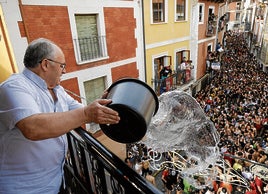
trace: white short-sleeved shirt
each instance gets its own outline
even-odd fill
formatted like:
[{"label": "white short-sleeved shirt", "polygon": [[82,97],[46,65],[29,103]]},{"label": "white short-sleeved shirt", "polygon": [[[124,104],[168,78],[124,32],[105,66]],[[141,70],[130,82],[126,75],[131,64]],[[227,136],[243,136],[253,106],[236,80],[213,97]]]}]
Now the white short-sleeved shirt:
[{"label": "white short-sleeved shirt", "polygon": [[32,141],[25,138],[19,129],[15,126],[17,122],[31,115],[40,113],[61,112],[72,110],[84,106],[67,94],[60,85],[53,89],[58,99],[55,103],[48,90],[45,81],[27,68],[20,74],[14,74],[6,81],[0,85],[0,194],[16,194],[20,193],[35,194],[54,194],[58,193],[60,185],[62,180],[64,160],[68,146],[67,143],[66,135],[39,141]]}]

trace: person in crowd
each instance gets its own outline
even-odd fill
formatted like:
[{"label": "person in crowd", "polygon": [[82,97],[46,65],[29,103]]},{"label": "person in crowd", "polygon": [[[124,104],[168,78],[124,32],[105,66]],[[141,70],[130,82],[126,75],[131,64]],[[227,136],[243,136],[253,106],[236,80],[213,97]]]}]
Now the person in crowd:
[{"label": "person in crowd", "polygon": [[147,159],[143,161],[142,170],[142,176],[144,176],[144,178],[149,171],[150,171],[149,166],[150,168],[150,164],[148,159]]},{"label": "person in crowd", "polygon": [[166,92],[166,78],[172,75],[172,70],[170,66],[171,65],[165,65],[165,66],[161,64],[160,66],[159,75],[161,83],[160,86],[160,94],[163,94],[161,93]]},{"label": "person in crowd", "polygon": [[[213,182],[213,188],[216,193],[220,187],[225,187],[227,192],[238,193],[253,193],[258,191],[256,185],[247,191],[243,189],[250,185],[242,186],[242,191],[239,190],[239,186],[234,184],[239,180],[244,179],[246,183],[252,181],[255,183],[250,166],[255,162],[268,165],[268,132],[267,128],[268,102],[268,78],[267,73],[262,70],[257,59],[250,51],[244,38],[243,34],[226,31],[224,49],[221,60],[221,68],[216,71],[209,83],[206,87],[194,94],[195,98],[206,114],[214,124],[216,129],[219,133],[220,139],[218,146],[223,159],[226,166],[218,172],[216,179]],[[173,158],[169,154],[165,154],[165,161],[173,162]],[[184,178],[185,188],[185,193],[189,192],[189,188],[192,189]],[[266,182],[263,181],[262,192]],[[209,60],[213,60],[213,52]],[[239,176],[240,178],[235,177],[234,174]]]},{"label": "person in crowd", "polygon": [[247,180],[249,181],[253,180],[253,175],[249,168],[250,167],[247,167],[243,168],[242,172],[242,176]]},{"label": "person in crowd", "polygon": [[207,73],[210,72],[211,68],[211,64],[213,60],[212,57],[212,51],[207,51],[206,64],[206,71]]},{"label": "person in crowd", "polygon": [[168,180],[169,170],[170,169],[166,166],[163,170],[162,172],[161,179],[164,185],[164,191],[166,189],[166,185]]},{"label": "person in crowd", "polygon": [[131,168],[133,167],[131,160],[129,157],[126,157],[125,160],[124,160],[127,165]]},{"label": "person in crowd", "polygon": [[140,175],[142,175],[142,171],[143,163],[140,158],[138,158],[135,164],[134,168],[136,172]]},{"label": "person in crowd", "polygon": [[[60,47],[50,40],[44,38],[40,38],[31,42],[28,46],[25,53],[23,62],[25,67],[22,73],[13,75],[0,85],[0,162],[0,194],[6,194],[21,193],[34,194],[39,193],[54,194],[60,192],[60,188],[64,189],[63,174],[63,170],[64,162],[68,147],[66,135],[69,131],[85,124],[93,122],[101,124],[115,124],[119,122],[120,118],[117,112],[107,107],[111,100],[105,99],[98,99],[86,106],[84,106],[66,93],[64,89],[60,84],[61,77],[66,71],[65,57],[63,52]],[[105,91],[103,97],[107,95]]]},{"label": "person in crowd", "polygon": [[155,178],[152,174],[152,172],[150,169],[147,174],[145,176],[146,180],[147,180],[155,186],[156,186]]},{"label": "person in crowd", "polygon": [[256,186],[257,194],[262,194],[263,192],[263,182],[261,178],[256,175],[254,175],[254,181]]},{"label": "person in crowd", "polygon": [[182,194],[184,190],[183,178],[182,178],[180,174],[178,174],[177,179],[176,194]]},{"label": "person in crowd", "polygon": [[185,82],[185,78],[187,65],[187,61],[186,57],[183,57],[183,59],[178,68],[177,67],[178,71],[178,82],[176,83],[180,84],[184,84]]}]

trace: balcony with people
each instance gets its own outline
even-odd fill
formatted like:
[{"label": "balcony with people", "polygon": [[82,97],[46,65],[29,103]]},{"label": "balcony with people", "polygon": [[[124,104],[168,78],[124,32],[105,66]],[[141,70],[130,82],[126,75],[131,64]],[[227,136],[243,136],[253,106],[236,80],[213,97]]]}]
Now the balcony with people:
[{"label": "balcony with people", "polygon": [[213,13],[209,15],[207,23],[206,32],[206,36],[209,37],[214,36],[216,34],[217,22],[217,15],[216,17]]},{"label": "balcony with people", "polygon": [[193,80],[192,71],[194,67],[193,63],[192,65],[192,60],[187,60],[184,56],[182,63],[178,65],[178,66],[175,71],[171,69],[171,65],[166,65],[160,64],[160,69],[159,67],[158,74],[159,76],[155,79],[152,80],[152,83],[155,87],[155,91],[157,95],[161,95],[162,93],[174,90],[179,88],[185,85],[186,84],[190,83],[191,80]]}]

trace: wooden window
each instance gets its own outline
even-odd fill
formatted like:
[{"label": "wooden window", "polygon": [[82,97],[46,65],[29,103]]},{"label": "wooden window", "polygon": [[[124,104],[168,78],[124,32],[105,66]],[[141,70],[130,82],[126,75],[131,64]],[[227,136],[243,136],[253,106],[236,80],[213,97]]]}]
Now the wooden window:
[{"label": "wooden window", "polygon": [[155,23],[164,22],[165,20],[165,0],[152,0],[153,17],[153,22]]},{"label": "wooden window", "polygon": [[186,0],[176,0],[176,21],[182,21],[186,20]]}]

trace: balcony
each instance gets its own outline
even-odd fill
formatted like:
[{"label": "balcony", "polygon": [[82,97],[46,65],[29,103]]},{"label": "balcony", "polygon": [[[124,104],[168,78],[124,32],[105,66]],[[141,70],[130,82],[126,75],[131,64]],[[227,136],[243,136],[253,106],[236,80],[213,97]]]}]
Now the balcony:
[{"label": "balcony", "polygon": [[173,73],[172,75],[164,79],[152,79],[152,82],[151,82],[154,87],[154,90],[157,95],[159,95],[163,93],[164,92],[171,91],[179,88],[191,82],[193,79],[191,72],[192,69],[188,69],[184,72],[186,73],[181,74],[178,72]]},{"label": "balcony", "polygon": [[111,152],[87,132],[81,128],[77,128],[67,134],[69,149],[64,170],[65,170],[65,180],[68,193],[73,194],[92,194],[109,193],[134,194],[138,193],[155,194],[163,193],[125,164],[121,159]]},{"label": "balcony", "polygon": [[94,36],[96,37],[92,37],[84,38],[74,39],[74,43],[75,45],[77,62],[79,63],[91,61],[106,57],[107,57],[106,38],[105,36]]},{"label": "balcony", "polygon": [[206,36],[209,37],[214,36],[216,33],[216,28],[217,24],[216,21],[208,21],[207,23],[206,32]]},{"label": "balcony", "polygon": [[[106,148],[97,140],[84,130],[81,128],[77,128],[67,134],[68,144],[69,142],[69,148],[65,166],[65,179],[67,191],[68,194],[103,194],[101,193],[134,194],[140,193],[147,194],[160,194],[162,192],[135,172],[132,168],[130,168],[120,159]],[[250,170],[252,172],[263,179],[264,181],[268,181],[267,177],[268,173],[268,167],[266,164],[262,164],[246,159],[226,153],[223,156],[241,160],[251,163]],[[238,179],[231,180],[230,184],[235,185],[239,184],[246,187],[248,183],[239,177]],[[237,177],[234,172],[231,176]]]}]

